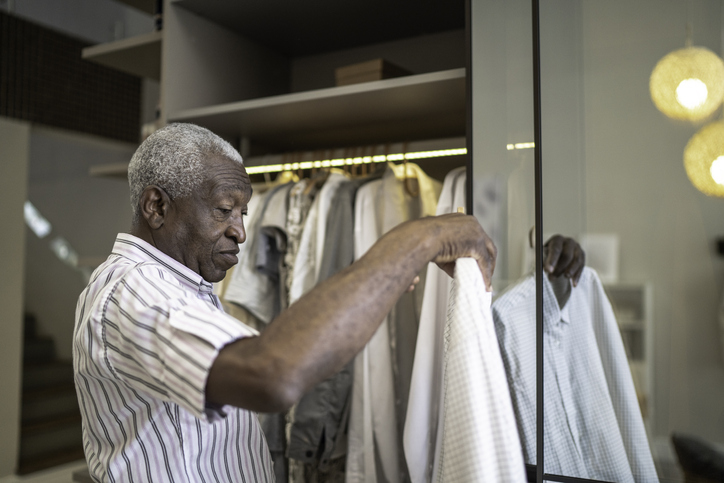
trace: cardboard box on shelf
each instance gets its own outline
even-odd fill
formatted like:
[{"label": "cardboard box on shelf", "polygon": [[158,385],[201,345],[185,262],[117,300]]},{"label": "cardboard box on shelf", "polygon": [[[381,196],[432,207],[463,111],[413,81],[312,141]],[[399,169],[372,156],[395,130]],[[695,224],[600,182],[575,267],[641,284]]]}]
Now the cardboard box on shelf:
[{"label": "cardboard box on shelf", "polygon": [[411,74],[412,73],[385,60],[380,58],[335,69],[336,85],[341,86],[392,78]]}]

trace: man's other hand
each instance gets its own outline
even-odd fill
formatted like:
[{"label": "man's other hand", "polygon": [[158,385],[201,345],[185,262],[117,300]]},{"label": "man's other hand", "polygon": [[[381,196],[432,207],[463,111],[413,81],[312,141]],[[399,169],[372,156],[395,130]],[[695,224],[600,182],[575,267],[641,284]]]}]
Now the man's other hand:
[{"label": "man's other hand", "polygon": [[553,278],[564,276],[572,280],[573,286],[577,285],[585,265],[585,253],[579,244],[573,238],[565,237],[561,235],[554,235],[544,244],[544,270]]}]

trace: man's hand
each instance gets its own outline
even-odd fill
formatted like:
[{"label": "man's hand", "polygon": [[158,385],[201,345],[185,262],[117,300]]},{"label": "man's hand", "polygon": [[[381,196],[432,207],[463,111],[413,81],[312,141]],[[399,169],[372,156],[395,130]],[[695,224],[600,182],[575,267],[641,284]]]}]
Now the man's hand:
[{"label": "man's hand", "polygon": [[544,247],[545,259],[543,268],[550,276],[555,278],[562,275],[572,280],[573,286],[577,285],[585,265],[585,253],[581,247],[574,239],[560,235],[554,235],[545,243]]},{"label": "man's hand", "polygon": [[491,291],[491,283],[496,261],[497,250],[493,242],[474,216],[454,213],[430,218],[436,222],[438,226],[437,233],[442,246],[438,254],[433,261],[452,278],[454,272],[455,260],[464,257],[474,258],[478,263],[488,290]]}]

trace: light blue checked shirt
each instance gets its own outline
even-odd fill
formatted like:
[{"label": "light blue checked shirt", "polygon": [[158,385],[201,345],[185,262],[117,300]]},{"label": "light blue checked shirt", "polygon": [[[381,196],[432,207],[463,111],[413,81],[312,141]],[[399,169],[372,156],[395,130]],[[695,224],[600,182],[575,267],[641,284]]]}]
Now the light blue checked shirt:
[{"label": "light blue checked shirt", "polygon": [[[595,271],[586,267],[577,286],[571,289],[568,301],[560,308],[550,281],[544,276],[544,473],[619,482],[658,482],[623,345],[613,311]],[[535,280],[532,274],[508,289],[497,298],[492,306],[496,329],[510,389],[526,463],[536,463],[536,325]]]}]

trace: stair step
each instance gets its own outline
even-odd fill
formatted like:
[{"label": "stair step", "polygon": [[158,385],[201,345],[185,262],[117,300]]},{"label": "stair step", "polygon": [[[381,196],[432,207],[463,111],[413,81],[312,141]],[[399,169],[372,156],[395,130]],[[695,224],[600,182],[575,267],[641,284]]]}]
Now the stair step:
[{"label": "stair step", "polygon": [[25,475],[64,464],[82,460],[84,459],[84,453],[82,447],[74,448],[51,452],[27,458],[20,457],[17,472],[18,475]]},{"label": "stair step", "polygon": [[82,448],[82,440],[81,417],[79,411],[58,417],[50,418],[21,425],[20,452],[20,459],[25,460],[60,451]]},{"label": "stair step", "polygon": [[91,476],[88,468],[82,468],[84,469],[76,470],[72,475],[74,483],[95,483]]},{"label": "stair step", "polygon": [[74,377],[72,363],[65,361],[54,361],[54,362],[27,364],[23,365],[23,380],[22,384],[23,390],[30,390],[59,385],[65,383],[73,383]]},{"label": "stair step", "polygon": [[38,337],[28,338],[26,337],[23,342],[23,359],[24,363],[39,362],[45,362],[55,360],[55,344],[53,339],[49,337]]},{"label": "stair step", "polygon": [[74,385],[66,383],[48,388],[37,389],[23,392],[21,409],[22,421],[25,425],[36,421],[59,416],[70,413],[75,413],[79,411],[78,401]]}]

